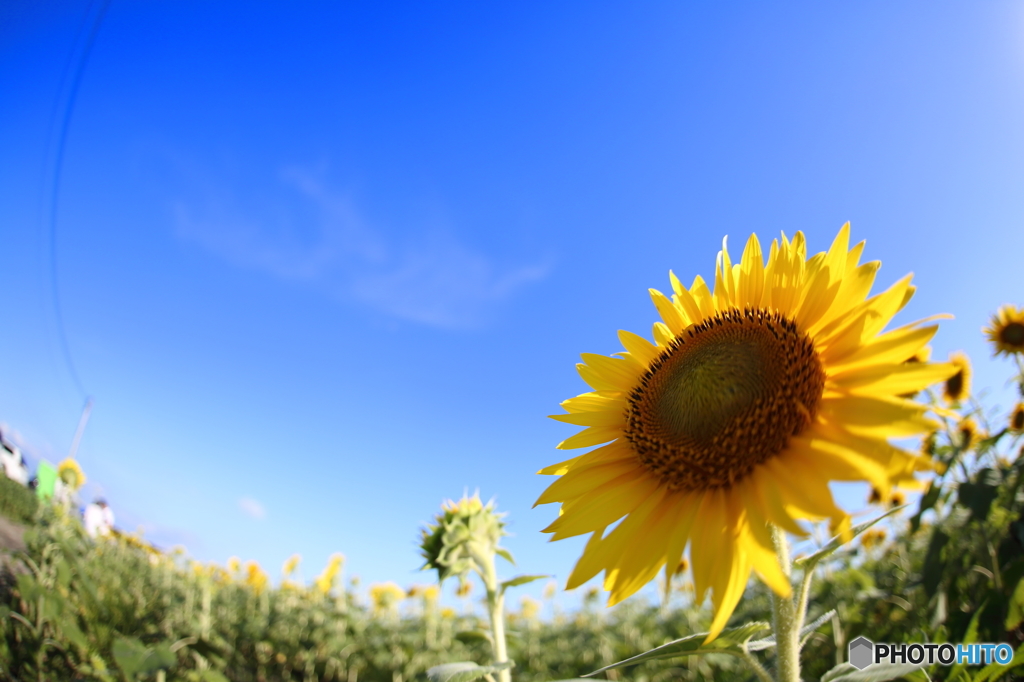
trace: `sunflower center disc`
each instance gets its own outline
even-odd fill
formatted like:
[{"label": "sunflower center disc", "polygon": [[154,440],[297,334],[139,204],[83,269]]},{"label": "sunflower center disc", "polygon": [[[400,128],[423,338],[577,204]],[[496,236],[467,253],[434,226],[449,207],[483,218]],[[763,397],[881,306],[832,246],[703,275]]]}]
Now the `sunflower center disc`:
[{"label": "sunflower center disc", "polygon": [[821,400],[826,375],[810,338],[780,314],[757,310],[731,310],[688,328],[652,363],[629,398],[625,436],[642,463],[672,489],[697,490],[730,486],[750,473],[754,467],[783,451],[790,436],[798,434],[810,424]]},{"label": "sunflower center disc", "polygon": [[1016,322],[1011,322],[1004,327],[1001,331],[1001,340],[1007,345],[1013,347],[1024,347],[1024,324]]}]

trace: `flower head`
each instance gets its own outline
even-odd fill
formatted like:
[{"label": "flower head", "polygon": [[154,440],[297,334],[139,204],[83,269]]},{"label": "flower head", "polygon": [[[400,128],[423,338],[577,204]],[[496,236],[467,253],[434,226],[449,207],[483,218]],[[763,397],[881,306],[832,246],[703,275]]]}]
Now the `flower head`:
[{"label": "flower head", "polygon": [[284,562],[282,569],[282,575],[285,579],[291,576],[297,569],[301,560],[301,556],[298,554],[294,554]]},{"label": "flower head", "polygon": [[891,489],[887,495],[876,487],[872,487],[867,501],[871,504],[880,504],[884,503],[888,506],[893,508],[903,506],[906,502],[906,494],[899,490]]},{"label": "flower head", "polygon": [[253,561],[248,561],[245,566],[245,578],[244,583],[251,588],[258,594],[262,593],[266,588],[269,582],[268,576],[261,568],[257,562]]},{"label": "flower head", "polygon": [[956,433],[958,440],[956,444],[964,450],[969,450],[976,446],[980,440],[984,437],[975,421],[972,417],[964,417],[958,424],[956,428]]},{"label": "flower head", "polygon": [[527,621],[535,620],[539,615],[541,608],[541,603],[535,599],[528,596],[523,596],[520,603],[521,605],[520,614],[523,619]]},{"label": "flower head", "polygon": [[391,611],[405,596],[405,592],[396,583],[390,582],[375,584],[370,587],[370,595],[375,611],[379,613]]},{"label": "flower head", "polygon": [[330,593],[334,586],[338,575],[344,563],[344,556],[340,553],[333,553],[330,558],[327,565],[323,571],[314,581],[315,586],[322,594],[326,595]]},{"label": "flower head", "polygon": [[58,476],[63,483],[73,490],[77,490],[83,486],[87,479],[79,464],[76,460],[69,457],[63,460],[58,466]]},{"label": "flower head", "polygon": [[499,545],[500,538],[508,534],[504,530],[503,514],[496,512],[494,501],[483,506],[477,493],[472,497],[464,497],[457,502],[449,500],[442,504],[442,512],[435,516],[434,523],[421,531],[420,549],[425,562],[421,569],[436,569],[440,583],[450,576],[457,576],[463,582],[472,569],[483,570],[483,565],[498,553],[510,559],[511,555]]},{"label": "flower head", "polygon": [[1010,416],[1009,423],[1009,429],[1014,433],[1018,434],[1024,432],[1024,403],[1018,402]]},{"label": "flower head", "polygon": [[971,372],[970,361],[964,353],[958,351],[950,354],[949,361],[957,369],[956,373],[949,377],[944,383],[943,396],[946,401],[951,404],[956,404],[964,400],[970,394]]},{"label": "flower head", "polygon": [[995,347],[995,355],[1024,354],[1024,309],[1019,309],[1011,305],[1003,305],[992,319],[989,327],[983,329],[989,340]]},{"label": "flower head", "polygon": [[882,528],[870,528],[861,535],[861,543],[864,548],[868,550],[881,545],[884,541],[886,537],[886,531]]},{"label": "flower head", "polygon": [[709,641],[722,630],[754,570],[777,594],[789,595],[792,587],[777,560],[768,523],[800,536],[807,535],[800,520],[830,519],[836,532],[847,532],[850,517],[834,503],[828,482],[866,480],[887,495],[892,486],[931,466],[929,460],[891,445],[887,440],[926,433],[937,426],[923,415],[928,407],[898,397],[947,379],[956,370],[949,364],[905,363],[933,338],[937,326],[921,321],[886,332],[882,331],[914,293],[908,276],[880,294],[868,297],[879,263],[860,263],[863,243],[850,248],[848,224],[841,229],[828,252],[808,258],[803,234],[772,242],[766,263],[758,239],[751,235],[739,263],[734,264],[724,244],[718,258],[713,292],[699,275],[688,288],[670,273],[673,297],[650,291],[661,320],[653,326],[654,343],[626,331],[618,335],[625,349],[614,357],[586,353],[577,370],[593,390],[561,403],[567,412],[552,418],[586,428],[557,446],[562,449],[602,446],[539,472],[559,476],[536,503],[561,502],[561,515],[544,530],[557,539],[593,533],[566,585],[570,590],[604,570],[610,605],[622,601],[655,577],[662,566],[677,566],[688,544],[697,601],[710,589],[715,610]]}]

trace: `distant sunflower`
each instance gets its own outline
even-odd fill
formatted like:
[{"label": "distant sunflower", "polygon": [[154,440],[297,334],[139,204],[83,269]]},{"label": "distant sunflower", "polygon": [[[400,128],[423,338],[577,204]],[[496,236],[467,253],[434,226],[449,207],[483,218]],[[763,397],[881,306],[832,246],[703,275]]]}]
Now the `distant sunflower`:
[{"label": "distant sunflower", "polygon": [[887,534],[885,530],[881,528],[870,528],[861,535],[861,544],[867,551],[881,545],[884,541]]},{"label": "distant sunflower", "polygon": [[931,467],[928,460],[892,446],[887,440],[926,433],[936,426],[924,414],[926,407],[897,397],[947,379],[955,369],[947,364],[904,363],[930,341],[937,329],[926,320],[881,333],[914,292],[909,275],[883,293],[867,298],[880,263],[859,263],[864,243],[849,248],[849,225],[843,226],[828,252],[807,259],[804,235],[773,241],[766,264],[756,235],[749,237],[740,263],[734,265],[724,245],[719,255],[713,293],[699,276],[688,289],[670,272],[674,298],[650,290],[662,320],[654,324],[654,344],[628,331],[618,334],[625,349],[618,358],[585,353],[577,370],[594,390],[561,403],[568,413],[552,418],[587,428],[558,445],[561,450],[608,444],[539,472],[559,476],[536,503],[561,502],[561,516],[545,529],[556,540],[593,532],[566,585],[571,590],[604,570],[610,605],[622,601],[653,579],[663,566],[677,567],[688,544],[697,599],[711,589],[715,612],[708,640],[720,632],[740,599],[752,569],[778,594],[789,595],[792,588],[775,555],[769,523],[802,537],[807,533],[797,521],[831,519],[835,531],[846,532],[850,517],[834,503],[828,484],[832,480],[867,481],[888,495],[891,486]]},{"label": "distant sunflower", "polygon": [[62,482],[73,490],[77,490],[83,486],[87,479],[79,463],[74,459],[68,457],[59,463],[58,468],[58,475]]},{"label": "distant sunflower", "polygon": [[[912,356],[905,360],[905,363],[925,363],[929,361],[931,356],[931,349],[929,346],[925,346],[918,351]],[[917,390],[916,391],[900,394],[899,398],[908,399],[912,399],[918,394]]]},{"label": "distant sunflower", "polygon": [[968,450],[975,446],[983,437],[974,419],[970,417],[966,417],[957,424],[956,432],[959,440],[957,444],[964,450]]},{"label": "distant sunflower", "polygon": [[1012,432],[1019,433],[1024,432],[1024,403],[1018,402],[1010,416],[1009,424],[1009,428]]},{"label": "distant sunflower", "polygon": [[989,327],[983,329],[990,342],[994,344],[996,355],[1024,354],[1024,309],[1018,310],[1014,305],[1003,305],[993,317]]},{"label": "distant sunflower", "polygon": [[971,368],[969,358],[962,352],[958,351],[950,354],[949,361],[958,370],[944,382],[943,397],[949,404],[957,404],[966,398],[970,394],[971,374]]},{"label": "distant sunflower", "polygon": [[885,502],[887,506],[894,508],[901,506],[906,502],[906,495],[901,491],[893,489],[886,495],[876,487],[872,487],[867,501],[871,504],[881,504]]}]

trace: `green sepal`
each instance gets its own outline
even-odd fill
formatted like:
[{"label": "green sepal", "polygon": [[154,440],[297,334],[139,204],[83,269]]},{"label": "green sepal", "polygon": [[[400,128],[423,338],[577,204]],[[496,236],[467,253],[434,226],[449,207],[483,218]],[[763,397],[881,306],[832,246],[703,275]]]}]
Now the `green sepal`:
[{"label": "green sepal", "polygon": [[646,661],[686,656],[719,653],[742,655],[747,642],[756,635],[771,629],[769,624],[762,622],[753,622],[734,628],[728,628],[722,631],[714,641],[704,644],[708,633],[694,634],[671,642],[625,660],[609,665],[585,675],[584,677],[591,677],[602,672],[616,668],[638,664]]},{"label": "green sepal", "polygon": [[486,666],[481,666],[473,662],[457,662],[444,664],[430,668],[426,673],[430,682],[471,682],[486,675],[504,670],[513,667],[514,663],[510,661]]},{"label": "green sepal", "polygon": [[799,567],[806,571],[813,570],[816,565],[823,559],[831,555],[841,547],[851,541],[856,537],[883,519],[900,511],[906,507],[906,505],[900,507],[896,507],[879,516],[874,519],[856,526],[851,529],[851,536],[849,541],[843,541],[842,536],[836,536],[827,544],[816,552],[808,556],[798,558],[793,562],[795,566]]}]

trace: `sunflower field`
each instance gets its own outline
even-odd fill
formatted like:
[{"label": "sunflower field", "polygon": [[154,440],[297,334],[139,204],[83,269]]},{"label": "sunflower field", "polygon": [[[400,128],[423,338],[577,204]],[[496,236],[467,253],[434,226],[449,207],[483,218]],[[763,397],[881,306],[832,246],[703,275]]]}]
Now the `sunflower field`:
[{"label": "sunflower field", "polygon": [[[499,582],[494,562],[512,556],[501,545],[505,515],[476,497],[447,502],[420,536],[421,555],[439,582],[456,579],[463,609],[442,606],[438,584],[404,588],[391,583],[360,586],[344,579],[344,558],[337,554],[310,585],[291,580],[300,558],[287,561],[279,585],[258,564],[201,565],[181,551],[160,552],[135,536],[116,533],[92,539],[64,503],[0,507],[26,521],[25,549],[5,558],[0,587],[0,680],[363,681],[391,682],[562,681],[592,674],[608,680],[724,680],[857,682],[889,680],[980,682],[1021,679],[1024,669],[1024,403],[1007,409],[985,404],[972,393],[970,360],[962,354],[931,363],[929,344],[940,316],[883,332],[914,293],[908,277],[869,298],[878,263],[860,263],[864,244],[851,246],[845,225],[827,253],[807,258],[802,234],[770,244],[767,263],[754,236],[735,265],[723,246],[712,291],[699,277],[687,288],[672,274],[673,297],[650,292],[662,320],[654,325],[653,341],[622,331],[623,352],[614,357],[585,354],[578,371],[594,391],[567,400],[556,419],[584,429],[558,446],[563,449],[598,447],[539,472],[557,477],[537,503],[561,503],[561,513],[547,529],[556,538],[592,534],[567,586],[573,590],[603,571],[610,609],[597,588],[587,588],[579,610],[541,619],[542,604],[527,597],[514,602],[515,588],[547,576],[526,575]],[[862,642],[1003,646],[1006,660],[854,662],[850,644]],[[1024,400],[1024,313],[1004,305],[984,332],[1000,361],[1007,361],[1018,400]],[[840,509],[829,490],[832,481],[863,481],[872,487],[866,513]],[[660,587],[661,603],[651,604],[635,593],[653,581]]]}]

